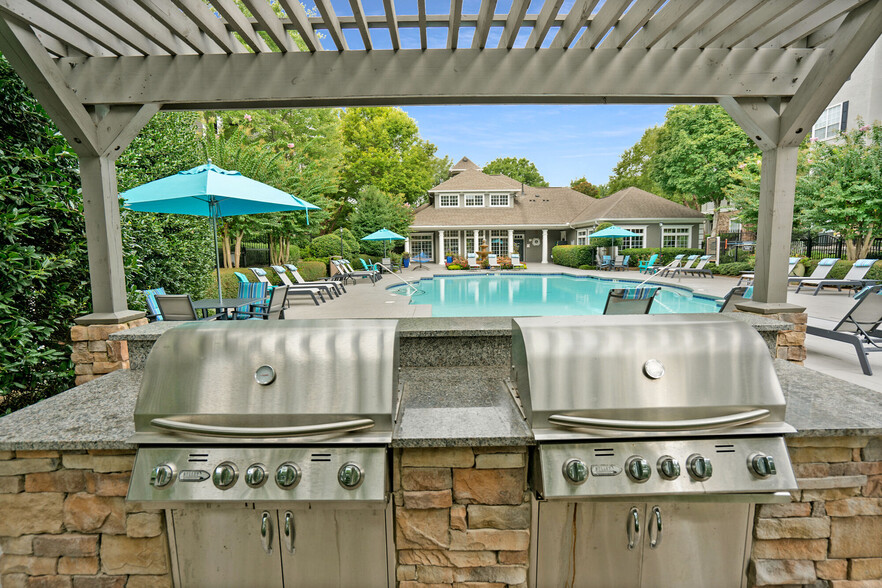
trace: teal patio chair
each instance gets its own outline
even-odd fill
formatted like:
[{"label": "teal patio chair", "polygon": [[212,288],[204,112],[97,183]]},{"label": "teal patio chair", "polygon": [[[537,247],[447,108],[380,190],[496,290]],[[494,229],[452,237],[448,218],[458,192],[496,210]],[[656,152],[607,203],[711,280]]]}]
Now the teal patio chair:
[{"label": "teal patio chair", "polygon": [[634,314],[649,314],[650,309],[655,296],[660,289],[657,287],[640,287],[636,288],[615,288],[610,290],[608,296],[604,310],[604,315]]},{"label": "teal patio chair", "polygon": [[638,265],[638,271],[641,273],[648,273],[655,268],[655,263],[659,256],[658,254],[653,254],[649,259],[644,261],[640,261]]},{"label": "teal patio chair", "polygon": [[166,292],[164,288],[160,287],[160,288],[144,290],[141,292],[144,294],[147,308],[147,313],[146,317],[149,322],[162,321],[164,320],[161,312],[155,298],[156,295],[166,295]]}]

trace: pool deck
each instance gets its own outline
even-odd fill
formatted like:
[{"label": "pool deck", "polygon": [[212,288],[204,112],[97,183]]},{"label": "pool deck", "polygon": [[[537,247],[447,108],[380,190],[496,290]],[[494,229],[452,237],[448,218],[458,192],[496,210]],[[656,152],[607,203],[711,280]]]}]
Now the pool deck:
[{"label": "pool deck", "polygon": [[[383,279],[372,285],[370,281],[359,279],[356,285],[346,285],[348,292],[339,299],[317,306],[307,299],[297,300],[286,313],[286,318],[406,318],[431,316],[430,305],[410,305],[408,297],[393,294],[386,289],[393,285],[403,283],[391,275],[385,274]],[[874,376],[866,376],[861,371],[854,350],[848,345],[809,335],[806,341],[807,355],[804,366],[877,391],[882,392],[882,353],[870,354],[870,363],[874,371]],[[811,292],[796,294],[791,286],[788,296],[788,302],[806,307],[810,323],[831,328],[855,303],[849,295],[831,290],[812,296]],[[716,276],[712,278],[652,278],[653,283],[689,288],[698,294],[723,297],[735,284],[738,278],[724,276]],[[635,271],[615,272],[582,270],[550,264],[529,264],[528,273],[561,273],[623,279],[642,280],[646,277]],[[450,272],[442,264],[423,264],[424,270],[409,268],[393,275],[410,282],[434,275],[442,276],[467,274],[467,272]]]}]

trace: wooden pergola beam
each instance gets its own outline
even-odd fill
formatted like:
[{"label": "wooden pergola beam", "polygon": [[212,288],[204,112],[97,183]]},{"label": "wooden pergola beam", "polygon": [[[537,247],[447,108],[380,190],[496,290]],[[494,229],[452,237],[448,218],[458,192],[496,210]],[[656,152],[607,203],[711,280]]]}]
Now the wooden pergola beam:
[{"label": "wooden pergola beam", "polygon": [[[349,0],[351,8],[353,12],[353,17],[362,39],[365,49],[365,50],[372,50],[372,42],[368,28],[368,26],[361,0]],[[425,9],[424,4],[426,0],[420,0],[422,3],[423,10]]]},{"label": "wooden pergola beam", "polygon": [[90,59],[69,68],[66,80],[85,104],[137,104],[157,102],[169,106],[213,104],[215,108],[245,108],[285,100],[291,107],[326,103],[357,105],[371,103],[443,104],[468,95],[476,102],[494,103],[512,101],[544,103],[616,101],[630,97],[632,102],[703,101],[721,96],[792,96],[817,59],[816,51],[805,49],[736,50],[718,49],[645,50],[641,49],[546,49],[538,52],[531,49],[461,49],[454,52],[409,50],[394,51],[248,54],[134,58]]},{"label": "wooden pergola beam", "polygon": [[241,37],[244,42],[255,52],[270,52],[271,50],[265,41],[257,32],[249,20],[244,15],[233,0],[212,0],[212,4],[225,20],[230,28]]}]

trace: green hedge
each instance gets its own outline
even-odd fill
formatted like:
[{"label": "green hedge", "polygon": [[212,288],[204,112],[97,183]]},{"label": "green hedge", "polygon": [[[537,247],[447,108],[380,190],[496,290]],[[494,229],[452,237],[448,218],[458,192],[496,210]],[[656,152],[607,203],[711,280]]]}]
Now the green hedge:
[{"label": "green hedge", "polygon": [[302,260],[297,265],[300,275],[307,281],[314,281],[322,278],[328,276],[328,265],[321,261]]},{"label": "green hedge", "polygon": [[732,263],[725,263],[718,266],[708,265],[715,274],[735,276],[740,275],[741,272],[746,271],[750,271],[754,269],[750,263],[746,262],[734,262]]},{"label": "green hedge", "polygon": [[629,266],[633,267],[637,267],[640,261],[648,260],[654,254],[660,254],[655,264],[665,265],[673,261],[676,255],[684,254],[684,256],[695,255],[705,255],[704,249],[692,248],[629,248],[620,250],[618,254],[625,255],[630,255]]},{"label": "green hedge", "polygon": [[593,245],[560,245],[552,248],[552,258],[553,262],[559,265],[576,268],[585,265],[594,265],[597,247]]}]

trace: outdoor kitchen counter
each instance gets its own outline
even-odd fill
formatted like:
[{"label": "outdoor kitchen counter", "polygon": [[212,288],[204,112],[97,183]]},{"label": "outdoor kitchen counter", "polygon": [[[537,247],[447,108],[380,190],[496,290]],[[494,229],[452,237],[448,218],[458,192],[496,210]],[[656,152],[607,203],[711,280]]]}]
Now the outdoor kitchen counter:
[{"label": "outdoor kitchen counter", "polygon": [[[498,365],[487,367],[403,367],[400,378],[406,387],[400,415],[393,434],[393,447],[525,446],[533,443],[532,437],[502,381],[508,374],[507,368]],[[140,370],[119,370],[0,419],[0,450],[103,449],[134,449],[126,441],[134,434],[133,413],[142,375]],[[782,360],[775,360],[775,367],[788,402],[786,420],[799,430],[792,436],[809,437],[860,436],[882,435],[882,396],[876,392]]]}]

